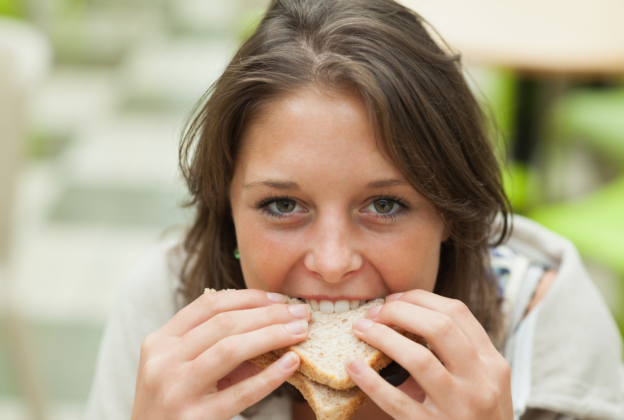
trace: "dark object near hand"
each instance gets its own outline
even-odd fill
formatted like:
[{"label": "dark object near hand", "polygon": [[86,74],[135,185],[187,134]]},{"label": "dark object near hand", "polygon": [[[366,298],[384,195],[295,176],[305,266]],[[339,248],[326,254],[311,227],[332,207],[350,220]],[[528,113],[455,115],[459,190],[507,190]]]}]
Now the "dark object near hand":
[{"label": "dark object near hand", "polygon": [[404,383],[410,376],[409,372],[396,362],[393,361],[391,364],[384,368],[379,371],[380,376],[393,386],[397,387]]}]

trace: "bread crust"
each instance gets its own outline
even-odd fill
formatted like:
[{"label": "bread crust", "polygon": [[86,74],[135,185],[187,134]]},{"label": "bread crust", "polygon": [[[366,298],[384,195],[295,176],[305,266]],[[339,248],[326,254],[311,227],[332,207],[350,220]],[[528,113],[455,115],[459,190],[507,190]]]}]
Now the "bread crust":
[{"label": "bread crust", "polygon": [[[359,410],[369,401],[369,397],[358,387],[353,387],[348,390],[337,390],[325,386],[330,396],[321,397],[319,388],[324,386],[313,382],[298,372],[295,372],[287,381],[295,386],[301,393],[317,416],[317,420],[351,420]],[[333,400],[338,399],[341,401],[334,404],[323,404],[328,400]],[[344,394],[338,398],[338,394]]]},{"label": "bread crust", "polygon": [[[308,359],[308,355],[304,352],[300,351],[298,347],[295,345],[273,351],[273,353],[279,357],[288,352],[292,351],[299,355],[301,362],[298,372],[302,373],[308,378],[320,384],[326,385],[337,390],[346,390],[356,386],[355,382],[347,375],[341,378],[328,376],[316,362]],[[387,366],[392,362],[391,358],[380,351],[371,347],[375,352],[364,361],[375,371],[379,371]],[[422,345],[426,346],[426,342],[420,337],[399,328],[393,328],[400,334],[404,335],[405,337]]]},{"label": "bread crust", "polygon": [[[353,386],[345,390],[338,390],[318,382],[303,374],[300,367],[287,381],[296,387],[301,393],[317,416],[317,420],[351,420],[360,409],[369,401],[369,397],[357,386]],[[248,361],[263,368],[267,367],[279,358],[273,351],[256,357]],[[376,371],[390,364],[391,359],[379,351],[371,365]],[[425,340],[420,337],[397,328],[397,332],[422,345],[427,346]],[[283,355],[289,349],[281,349],[277,352]],[[305,359],[301,358],[302,364]]]},{"label": "bread crust", "polygon": [[[360,389],[357,386],[347,390],[337,390],[315,382],[311,380],[299,372],[295,372],[287,381],[296,387],[301,393],[317,416],[317,420],[351,420],[355,415],[369,400],[368,396]],[[279,358],[273,353],[267,353],[249,360],[258,366],[265,368]]]},{"label": "bread crust", "polygon": [[[308,360],[307,355],[299,350],[295,347],[286,347],[288,348],[279,349],[273,352],[279,357],[288,352],[292,351],[299,355],[301,362],[298,371],[313,381],[327,386],[337,390],[347,390],[356,386],[355,382],[349,377],[343,378],[330,377],[324,372],[319,369],[315,362]],[[367,364],[373,369],[378,371],[389,365],[393,360],[379,350],[372,357],[367,360]]]}]

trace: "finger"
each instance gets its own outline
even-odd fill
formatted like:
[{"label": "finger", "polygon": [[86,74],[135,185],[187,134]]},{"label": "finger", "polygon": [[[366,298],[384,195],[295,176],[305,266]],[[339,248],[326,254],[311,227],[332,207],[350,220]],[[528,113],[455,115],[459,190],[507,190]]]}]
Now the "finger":
[{"label": "finger", "polygon": [[395,419],[430,418],[429,410],[424,406],[418,402],[413,400],[403,392],[388,383],[364,362],[351,356],[345,363],[345,369],[354,382],[381,408],[392,417]]},{"label": "finger", "polygon": [[412,399],[418,402],[422,403],[425,401],[426,395],[425,391],[422,388],[414,379],[412,376],[409,376],[407,380],[402,384],[397,387],[398,389],[402,391],[408,396]]},{"label": "finger", "polygon": [[217,393],[214,397],[210,399],[211,404],[210,410],[206,412],[217,418],[229,419],[234,417],[247,408],[256,403],[268,395],[287,380],[295,371],[299,367],[300,361],[299,356],[292,352],[288,352],[275,362],[258,374],[243,381],[223,391]]},{"label": "finger", "polygon": [[308,326],[306,320],[302,320],[283,325],[273,325],[257,330],[242,334],[226,337],[204,352],[186,366],[196,378],[202,378],[203,386],[210,386],[214,383],[228,374],[243,362],[252,358],[270,351],[288,346],[304,340],[308,334]]},{"label": "finger", "polygon": [[490,356],[498,352],[492,343],[488,335],[482,326],[470,311],[466,304],[458,300],[444,297],[421,289],[417,289],[402,294],[388,295],[387,302],[398,300],[411,303],[418,306],[445,314],[453,319],[469,340],[473,343],[478,354],[482,356]]},{"label": "finger", "polygon": [[403,301],[394,301],[381,306],[370,308],[366,313],[372,320],[386,325],[397,326],[425,338],[434,352],[438,355],[448,370],[452,372],[458,372],[474,366],[474,362],[478,361],[478,356],[473,344],[450,316]]},{"label": "finger", "polygon": [[374,322],[365,318],[361,318],[354,323],[353,333],[358,337],[384,353],[404,367],[434,402],[442,404],[448,403],[447,398],[454,381],[450,373],[434,355],[425,347],[407,338],[385,325]]},{"label": "finger", "polygon": [[219,313],[228,311],[249,309],[259,307],[263,307],[277,303],[285,303],[285,296],[274,293],[269,293],[259,290],[247,289],[245,290],[228,291],[216,293],[205,293],[178,312],[161,330],[166,334],[176,336],[181,336]]},{"label": "finger", "polygon": [[287,324],[298,319],[309,321],[311,317],[311,309],[307,304],[295,305],[276,304],[258,308],[219,313],[187,333],[182,338],[183,345],[180,357],[184,360],[193,360],[204,351],[227,336],[241,334],[276,324]]},{"label": "finger", "polygon": [[244,362],[223,378],[217,382],[217,389],[220,391],[228,388],[244,380],[257,374],[264,369],[251,363],[246,361]]}]

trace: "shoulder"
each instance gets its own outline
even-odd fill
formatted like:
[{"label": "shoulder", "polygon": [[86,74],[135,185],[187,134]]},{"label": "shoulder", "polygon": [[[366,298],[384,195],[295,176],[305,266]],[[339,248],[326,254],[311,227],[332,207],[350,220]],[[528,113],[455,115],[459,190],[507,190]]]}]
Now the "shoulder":
[{"label": "shoulder", "polygon": [[134,396],[134,390],[139,363],[141,343],[146,336],[160,328],[170,320],[180,307],[177,296],[180,269],[184,256],[180,251],[179,240],[165,240],[152,246],[122,283],[118,291],[100,346],[95,375],[89,399],[85,411],[84,419],[107,419],[130,418]]},{"label": "shoulder", "polygon": [[180,285],[180,273],[184,258],[179,238],[161,241],[151,246],[137,263],[134,268],[123,281],[117,292],[114,305],[109,320],[109,324],[117,325],[122,329],[134,335],[140,335],[144,336],[158,329],[167,323],[183,306],[183,302],[178,292]]},{"label": "shoulder", "polygon": [[[513,233],[506,245],[532,263],[536,262],[556,271],[549,288],[527,317],[508,331],[508,343],[512,348],[506,349],[506,355],[512,366],[512,381],[519,396],[516,400],[530,407],[571,414],[581,418],[617,419],[624,410],[624,368],[622,364],[622,351],[621,336],[607,307],[584,267],[581,258],[572,243],[566,239],[525,218],[515,216]],[[534,294],[539,282],[535,282],[531,291]],[[525,276],[523,283],[529,282],[531,277]]]}]

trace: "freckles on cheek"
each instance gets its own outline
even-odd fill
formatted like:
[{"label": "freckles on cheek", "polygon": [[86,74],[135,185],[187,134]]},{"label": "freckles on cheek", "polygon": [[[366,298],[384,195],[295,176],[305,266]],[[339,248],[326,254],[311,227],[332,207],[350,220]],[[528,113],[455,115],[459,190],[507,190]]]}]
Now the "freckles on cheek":
[{"label": "freckles on cheek", "polygon": [[374,247],[368,251],[373,263],[377,268],[387,286],[393,293],[416,289],[422,289],[433,292],[439,264],[439,244],[435,241],[418,240],[418,235],[401,236],[389,241],[383,246]]},{"label": "freckles on cheek", "polygon": [[280,291],[285,278],[295,261],[293,254],[293,248],[291,243],[283,238],[277,238],[258,233],[250,238],[249,246],[246,250],[248,257],[247,272],[245,278],[247,286],[251,288],[259,288],[265,290],[276,291]]}]

